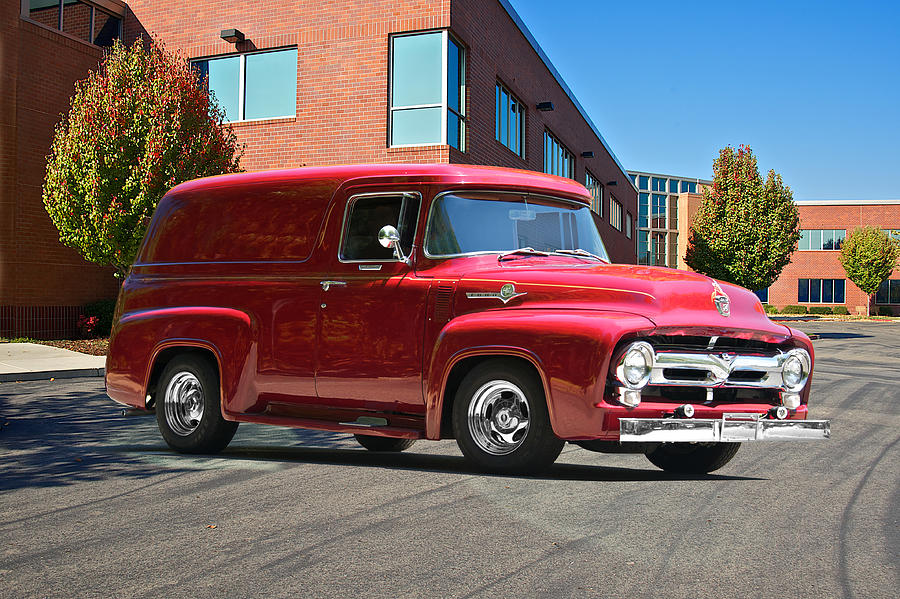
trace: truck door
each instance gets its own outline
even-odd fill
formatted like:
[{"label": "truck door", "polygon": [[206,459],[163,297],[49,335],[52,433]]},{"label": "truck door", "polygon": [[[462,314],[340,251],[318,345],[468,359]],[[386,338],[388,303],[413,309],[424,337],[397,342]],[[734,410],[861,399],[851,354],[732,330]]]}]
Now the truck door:
[{"label": "truck door", "polygon": [[328,406],[409,413],[424,413],[424,402],[422,388],[422,346],[425,324],[425,302],[430,281],[418,279],[410,266],[396,258],[393,251],[382,247],[377,240],[378,231],[385,225],[393,225],[398,229],[404,254],[408,256],[412,248],[420,213],[421,197],[418,193],[373,193],[352,196],[347,203],[338,250],[328,276],[321,281],[321,327],[318,339],[318,355],[315,381],[317,394]]}]

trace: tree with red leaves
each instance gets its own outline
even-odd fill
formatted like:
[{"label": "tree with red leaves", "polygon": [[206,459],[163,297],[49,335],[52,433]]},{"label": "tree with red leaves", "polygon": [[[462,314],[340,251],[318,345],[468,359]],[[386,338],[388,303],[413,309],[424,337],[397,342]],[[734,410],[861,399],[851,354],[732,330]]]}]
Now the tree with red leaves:
[{"label": "tree with red leaves", "polygon": [[704,198],[693,220],[685,260],[688,266],[698,272],[754,290],[766,289],[775,281],[788,263],[800,237],[799,216],[789,187],[784,186],[781,176],[770,170],[764,182],[760,175],[756,158],[749,147],[742,146],[735,150],[729,146],[721,150],[713,165],[714,174],[712,188],[703,190]]},{"label": "tree with red leaves", "polygon": [[128,47],[116,41],[101,62],[99,69],[77,84],[68,113],[56,127],[43,190],[43,204],[60,234],[60,242],[77,250],[85,259],[115,268],[117,276],[123,276],[131,266],[152,214],[162,196],[175,185],[189,179],[238,171],[241,152],[232,128],[223,125],[224,112],[210,97],[204,84],[186,60],[157,43],[145,44],[139,41]]}]

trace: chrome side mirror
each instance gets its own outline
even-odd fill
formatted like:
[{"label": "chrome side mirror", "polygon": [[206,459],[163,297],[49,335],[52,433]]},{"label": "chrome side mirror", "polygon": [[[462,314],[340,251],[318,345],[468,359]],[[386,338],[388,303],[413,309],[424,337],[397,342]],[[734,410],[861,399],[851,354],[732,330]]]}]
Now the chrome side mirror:
[{"label": "chrome side mirror", "polygon": [[409,264],[409,258],[403,254],[403,252],[400,246],[400,238],[397,229],[391,225],[386,225],[378,232],[378,241],[382,247],[393,249],[395,257],[406,264]]}]

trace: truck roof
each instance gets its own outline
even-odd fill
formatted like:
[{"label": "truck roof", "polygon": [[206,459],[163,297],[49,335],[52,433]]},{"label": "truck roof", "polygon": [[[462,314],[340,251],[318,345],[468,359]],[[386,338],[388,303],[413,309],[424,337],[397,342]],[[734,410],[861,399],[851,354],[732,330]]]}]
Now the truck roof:
[{"label": "truck roof", "polygon": [[350,180],[389,182],[394,179],[397,183],[426,182],[445,184],[457,184],[469,186],[539,188],[555,194],[581,199],[589,203],[591,196],[584,186],[572,179],[531,171],[489,166],[446,164],[362,164],[335,166],[307,167],[221,175],[188,181],[173,188],[169,193],[178,193],[251,184],[315,180],[332,180],[336,188]]}]

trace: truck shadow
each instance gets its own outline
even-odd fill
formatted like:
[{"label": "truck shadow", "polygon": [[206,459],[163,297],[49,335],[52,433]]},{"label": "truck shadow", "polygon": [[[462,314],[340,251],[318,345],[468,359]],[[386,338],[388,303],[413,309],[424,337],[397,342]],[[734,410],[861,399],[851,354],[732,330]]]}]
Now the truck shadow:
[{"label": "truck shadow", "polygon": [[[42,382],[1,385],[0,395],[0,493],[20,488],[56,487],[115,478],[143,479],[207,469],[234,469],[268,467],[284,468],[302,464],[310,464],[494,476],[475,469],[453,447],[451,455],[431,453],[432,447],[441,450],[454,442],[422,442],[406,453],[374,453],[361,448],[351,435],[317,431],[258,425],[242,425],[229,448],[216,456],[193,456],[174,453],[161,440],[154,417],[121,417],[121,408],[104,396],[100,380],[96,386],[87,381],[76,385]],[[599,481],[641,481],[693,479],[704,480],[761,480],[717,474],[693,477],[674,476],[653,468],[641,469],[565,463],[565,452],[560,461],[543,475],[524,477],[543,480]],[[430,448],[420,454],[415,451],[420,448]]]},{"label": "truck shadow", "polygon": [[[242,463],[249,465],[256,462],[278,463],[283,465],[300,464],[317,464],[337,466],[379,468],[394,470],[465,474],[487,477],[571,481],[612,481],[721,480],[766,480],[762,478],[716,474],[700,475],[676,475],[652,468],[641,469],[582,464],[556,463],[546,472],[536,475],[511,475],[488,473],[475,468],[462,456],[426,454],[410,451],[402,453],[381,453],[358,449],[307,447],[242,446],[229,448],[213,457],[228,462],[228,467],[241,467]],[[192,456],[181,456],[166,450],[134,447],[120,449],[125,452],[169,454],[168,463],[177,463],[181,458],[190,463]]]}]

